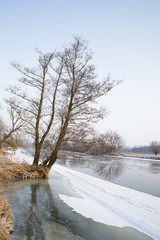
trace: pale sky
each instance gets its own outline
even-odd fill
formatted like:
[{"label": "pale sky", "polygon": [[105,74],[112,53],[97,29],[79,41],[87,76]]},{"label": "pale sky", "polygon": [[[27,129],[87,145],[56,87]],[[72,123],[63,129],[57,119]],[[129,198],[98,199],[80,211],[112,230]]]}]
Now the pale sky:
[{"label": "pale sky", "polygon": [[160,110],[159,106],[160,98],[160,0],[22,0],[0,0],[0,38],[1,42],[0,47],[0,88],[1,100],[6,94],[2,88],[16,82],[17,74],[15,70],[11,67],[10,63],[14,61],[21,63],[23,65],[32,67],[36,66],[36,54],[34,50],[36,46],[44,52],[52,52],[56,48],[60,48],[73,40],[73,35],[80,36],[89,41],[89,47],[94,53],[93,61],[97,68],[97,72],[100,79],[110,73],[114,79],[124,79],[123,83],[118,86],[105,98],[101,99],[101,104],[108,107],[110,114],[102,123],[98,125],[101,132],[109,130],[115,130],[124,138],[126,145],[130,146],[139,145],[147,145],[154,140],[160,141]]}]

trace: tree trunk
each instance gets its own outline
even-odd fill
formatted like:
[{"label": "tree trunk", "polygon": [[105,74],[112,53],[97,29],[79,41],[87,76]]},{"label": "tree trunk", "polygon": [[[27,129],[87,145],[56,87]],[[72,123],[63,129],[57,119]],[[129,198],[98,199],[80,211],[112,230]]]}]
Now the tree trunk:
[{"label": "tree trunk", "polygon": [[34,157],[33,165],[37,165],[38,166],[39,161],[40,157],[40,153],[41,147],[40,146],[36,146],[36,149]]},{"label": "tree trunk", "polygon": [[0,151],[2,148],[2,143],[4,142],[0,141]]},{"label": "tree trunk", "polygon": [[56,161],[58,156],[58,151],[61,144],[65,136],[68,126],[68,124],[72,108],[73,94],[71,96],[70,102],[68,108],[68,113],[66,119],[62,128],[60,132],[59,137],[57,141],[56,145],[54,149],[48,158],[44,162],[43,166],[48,166],[46,167],[50,170],[53,165]]},{"label": "tree trunk", "polygon": [[50,170],[53,165],[56,161],[58,156],[58,148],[56,147],[49,157],[44,161],[43,166],[45,167],[46,165],[49,170]]}]

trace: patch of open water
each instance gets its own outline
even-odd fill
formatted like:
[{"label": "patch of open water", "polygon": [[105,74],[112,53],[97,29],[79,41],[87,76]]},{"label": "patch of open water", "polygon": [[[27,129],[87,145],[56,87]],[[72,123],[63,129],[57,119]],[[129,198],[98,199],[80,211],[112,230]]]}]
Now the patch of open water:
[{"label": "patch of open water", "polygon": [[93,156],[81,153],[65,152],[60,154],[58,162],[60,164],[70,168],[93,176],[98,177],[111,182],[143,192],[151,194],[155,196],[160,197],[160,188],[157,186],[160,181],[160,161],[146,160],[141,160],[134,158],[118,158],[110,156]]},{"label": "patch of open water", "polygon": [[11,236],[11,240],[53,240],[73,240],[71,239],[80,240],[84,239],[93,240],[141,240],[150,240],[153,239],[129,227],[120,228],[106,225],[96,222],[77,213],[60,199],[58,194],[63,194],[74,197],[81,197],[71,186],[67,179],[55,172],[54,172],[48,180],[32,180],[18,181],[13,184],[14,189],[8,196],[8,201],[12,206],[12,210],[15,217],[15,232]]}]

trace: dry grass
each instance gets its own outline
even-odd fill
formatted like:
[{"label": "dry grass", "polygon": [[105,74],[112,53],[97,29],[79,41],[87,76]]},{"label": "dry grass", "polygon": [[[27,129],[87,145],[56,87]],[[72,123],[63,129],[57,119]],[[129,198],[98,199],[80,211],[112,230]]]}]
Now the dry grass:
[{"label": "dry grass", "polygon": [[13,215],[9,204],[4,198],[5,193],[7,193],[6,189],[6,185],[4,188],[4,185],[14,179],[26,179],[33,178],[31,179],[40,178],[47,178],[48,176],[49,170],[46,168],[34,166],[31,166],[25,163],[19,164],[20,163],[15,163],[6,158],[3,158],[3,154],[4,153],[0,152],[0,201],[0,240],[8,240],[10,236],[10,234],[13,230],[13,225],[14,227],[13,220]]},{"label": "dry grass", "polygon": [[31,166],[25,163],[19,164],[20,163],[15,163],[9,160],[0,160],[0,182],[3,181],[13,179],[21,179],[38,178],[47,178],[48,176],[48,169],[43,167]]},{"label": "dry grass", "polygon": [[11,232],[13,232],[14,229],[12,228],[14,227],[13,224],[13,215],[11,211],[10,205],[9,204],[6,200],[1,197],[0,198],[0,239],[3,240],[8,240]]}]

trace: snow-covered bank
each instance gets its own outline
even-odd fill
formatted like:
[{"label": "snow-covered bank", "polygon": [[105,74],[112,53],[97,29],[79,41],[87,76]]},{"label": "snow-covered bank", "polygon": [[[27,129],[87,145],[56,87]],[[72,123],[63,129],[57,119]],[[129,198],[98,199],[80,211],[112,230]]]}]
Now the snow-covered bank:
[{"label": "snow-covered bank", "polygon": [[[152,158],[147,157],[149,158],[142,157],[130,156],[126,156],[123,158],[128,159],[133,159],[141,161],[145,161],[156,162],[160,162],[160,159],[158,158],[154,158],[150,157]],[[120,156],[120,158],[121,158],[121,157]]]},{"label": "snow-covered bank", "polygon": [[99,222],[109,225],[117,226],[121,227],[128,226],[132,227],[140,231],[157,240],[160,240],[160,198],[155,197],[151,195],[140,192],[105,181],[58,165],[54,165],[51,171],[56,171],[68,179],[72,185],[84,199],[75,198],[64,195],[60,195],[60,198],[67,204],[75,211],[87,217]]},{"label": "snow-covered bank", "polygon": [[28,152],[22,149],[17,149],[14,155],[12,151],[11,159],[14,163],[15,162],[21,163],[26,162],[31,165],[33,162],[33,157],[27,153]]},{"label": "snow-covered bank", "polygon": [[130,159],[142,161],[158,162],[160,162],[160,157],[153,157],[152,155],[147,157],[143,156],[135,155],[129,155],[131,156],[127,155],[120,155],[114,156],[116,155],[111,155],[110,154],[111,158],[119,159],[117,158],[122,159]]}]

